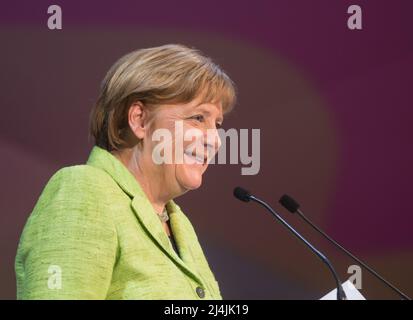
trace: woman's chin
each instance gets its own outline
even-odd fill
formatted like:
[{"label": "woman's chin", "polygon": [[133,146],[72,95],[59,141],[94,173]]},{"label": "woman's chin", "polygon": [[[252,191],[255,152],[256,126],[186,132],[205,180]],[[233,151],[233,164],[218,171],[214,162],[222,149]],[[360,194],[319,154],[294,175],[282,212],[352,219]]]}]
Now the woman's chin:
[{"label": "woman's chin", "polygon": [[180,172],[177,172],[177,180],[178,182],[184,190],[194,190],[200,187],[202,183],[202,174],[199,169],[195,168],[181,168]]}]

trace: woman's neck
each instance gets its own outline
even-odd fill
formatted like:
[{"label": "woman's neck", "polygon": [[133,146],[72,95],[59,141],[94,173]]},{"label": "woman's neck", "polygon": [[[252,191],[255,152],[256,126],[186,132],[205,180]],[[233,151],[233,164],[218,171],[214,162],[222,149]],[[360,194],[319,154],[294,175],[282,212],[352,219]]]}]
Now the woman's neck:
[{"label": "woman's neck", "polygon": [[146,167],[142,160],[144,158],[140,154],[140,150],[136,147],[121,149],[123,150],[112,151],[111,153],[123,163],[130,172],[131,172],[138,182],[151,203],[154,209],[158,214],[162,213],[164,209],[166,204],[170,199],[167,195],[162,195],[162,190],[161,179],[156,174],[156,172],[152,172],[151,168],[147,164]]}]

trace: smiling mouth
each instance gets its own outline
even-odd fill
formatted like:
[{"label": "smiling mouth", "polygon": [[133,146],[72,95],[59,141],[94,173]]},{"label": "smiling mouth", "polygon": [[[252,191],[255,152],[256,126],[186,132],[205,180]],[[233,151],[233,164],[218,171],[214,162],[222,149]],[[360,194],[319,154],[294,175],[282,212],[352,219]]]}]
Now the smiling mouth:
[{"label": "smiling mouth", "polygon": [[201,156],[191,153],[193,152],[185,151],[184,154],[189,157],[193,159],[194,159],[195,163],[203,165],[207,164],[208,160],[207,156]]}]

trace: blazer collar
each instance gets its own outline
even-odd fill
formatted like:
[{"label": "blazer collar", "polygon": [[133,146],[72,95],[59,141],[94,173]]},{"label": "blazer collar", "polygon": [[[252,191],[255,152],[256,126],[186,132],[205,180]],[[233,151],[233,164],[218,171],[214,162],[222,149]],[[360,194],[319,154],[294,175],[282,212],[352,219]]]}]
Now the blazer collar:
[{"label": "blazer collar", "polygon": [[180,256],[178,256],[174,250],[152,205],[136,179],[130,171],[114,156],[109,152],[99,147],[94,146],[90,154],[87,164],[100,169],[110,175],[119,186],[132,200],[132,207],[136,216],[140,221],[147,232],[156,243],[160,249],[164,251],[171,259],[200,283],[203,284],[199,276],[194,270],[195,263],[191,248],[191,244],[195,241],[191,224],[178,205],[172,200],[168,202],[166,206],[170,219],[170,223],[173,235],[177,244]]},{"label": "blazer collar", "polygon": [[123,190],[126,193],[132,198],[138,195],[143,196],[143,191],[137,181],[132,174],[116,157],[106,150],[101,148],[97,146],[94,146],[90,154],[88,159],[87,164],[100,169],[104,171],[112,177],[115,181]]}]

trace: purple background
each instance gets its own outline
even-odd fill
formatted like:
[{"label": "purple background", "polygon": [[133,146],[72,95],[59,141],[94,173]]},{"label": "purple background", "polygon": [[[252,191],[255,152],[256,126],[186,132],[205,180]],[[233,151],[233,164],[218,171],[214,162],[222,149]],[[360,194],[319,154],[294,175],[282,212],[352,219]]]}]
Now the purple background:
[{"label": "purple background", "polygon": [[[181,43],[198,48],[218,62],[234,80],[239,89],[239,103],[225,122],[225,128],[261,128],[261,172],[256,176],[240,176],[240,166],[214,166],[210,168],[202,188],[178,200],[196,228],[225,298],[257,298],[316,299],[334,287],[327,270],[265,212],[252,204],[242,204],[231,197],[233,186],[243,185],[272,202],[293,224],[329,255],[344,280],[351,262],[276,205],[279,196],[287,192],[299,199],[308,215],[334,237],[374,266],[380,272],[406,292],[413,296],[413,253],[411,185],[413,156],[411,140],[413,134],[411,100],[413,65],[413,3],[409,1],[306,1],[290,0],[245,2],[235,1],[115,1],[54,1],[63,9],[63,31],[50,31],[46,27],[48,1],[28,1],[2,2],[0,13],[1,112],[0,131],[2,191],[0,200],[1,212],[0,298],[14,299],[15,295],[13,263],[19,236],[26,220],[47,180],[60,167],[84,162],[92,145],[86,134],[89,111],[97,96],[99,83],[112,63],[122,55],[135,49],[169,43]],[[362,293],[368,298],[396,298],[393,294],[364,272]],[[357,4],[363,8],[363,31],[350,31],[347,27],[347,6]]]}]

